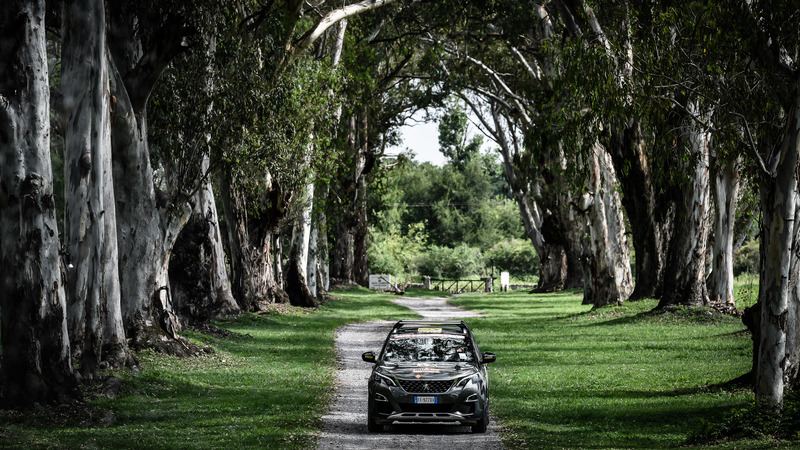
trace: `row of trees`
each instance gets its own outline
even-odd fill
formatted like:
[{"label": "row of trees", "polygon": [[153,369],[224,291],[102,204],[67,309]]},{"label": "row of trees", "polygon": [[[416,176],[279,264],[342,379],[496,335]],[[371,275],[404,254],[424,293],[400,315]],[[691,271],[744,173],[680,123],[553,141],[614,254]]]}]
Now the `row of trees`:
[{"label": "row of trees", "polygon": [[[133,350],[148,346],[175,353],[192,352],[189,343],[177,336],[182,323],[262,308],[270,301],[312,306],[330,281],[352,282],[366,277],[364,177],[374,166],[387,124],[410,106],[406,95],[384,102],[374,101],[409,84],[395,76],[411,59],[398,38],[378,43],[380,31],[394,27],[379,18],[356,19],[361,14],[392,7],[388,15],[401,15],[413,5],[387,0],[365,0],[348,4],[288,2],[186,2],[12,1],[0,6],[0,189],[0,261],[3,268],[2,359],[3,404],[16,405],[67,400],[79,396],[78,379],[90,379],[102,368],[136,364]],[[60,150],[64,167],[63,228],[59,230],[53,176],[50,161],[51,141]]]},{"label": "row of trees", "polygon": [[[506,178],[517,202],[527,231],[542,264],[540,291],[583,286],[585,302],[600,306],[646,297],[659,298],[659,307],[733,302],[733,250],[743,233],[737,234],[737,203],[746,189],[756,189],[760,197],[761,268],[754,373],[757,397],[772,407],[781,406],[784,391],[796,384],[800,359],[798,316],[800,301],[796,288],[800,273],[793,248],[798,243],[797,210],[798,102],[800,35],[796,26],[798,7],[782,1],[672,2],[626,1],[602,2],[554,0],[549,2],[484,2],[454,22],[454,29],[428,32],[423,40],[441,56],[436,72],[426,75],[461,96],[483,124],[483,131],[498,144],[504,161]],[[749,230],[753,215],[741,214],[740,230]],[[635,253],[635,281],[630,267],[629,236]]]},{"label": "row of trees", "polygon": [[[540,291],[583,286],[586,301],[599,307],[641,297],[659,297],[661,307],[732,300],[732,250],[737,239],[735,213],[743,184],[759,189],[761,212],[760,324],[755,352],[757,397],[778,408],[800,369],[800,268],[793,250],[800,239],[797,179],[800,141],[797,8],[789,1],[661,2],[622,0],[597,5],[586,0],[433,2],[366,0],[346,5],[302,2],[116,2],[107,6],[96,0],[54,2],[4,1],[0,23],[0,89],[0,206],[0,257],[4,266],[2,316],[3,372],[6,402],[21,403],[73,395],[72,353],[80,354],[80,371],[89,377],[103,361],[116,366],[132,359],[126,344],[176,343],[180,319],[256,310],[267,300],[312,305],[331,280],[367,283],[368,177],[382,167],[382,150],[396,139],[391,131],[421,108],[443,105],[452,94],[468,105],[502,153],[505,178],[541,264]],[[51,128],[64,136],[66,208],[62,255],[47,154]],[[45,28],[56,30],[51,45],[62,70],[54,94],[50,95]],[[468,170],[468,148],[450,145],[446,150]],[[635,253],[635,281],[629,264],[628,235]],[[231,266],[230,283],[225,280],[222,245]],[[218,220],[215,197],[223,212]]]}]

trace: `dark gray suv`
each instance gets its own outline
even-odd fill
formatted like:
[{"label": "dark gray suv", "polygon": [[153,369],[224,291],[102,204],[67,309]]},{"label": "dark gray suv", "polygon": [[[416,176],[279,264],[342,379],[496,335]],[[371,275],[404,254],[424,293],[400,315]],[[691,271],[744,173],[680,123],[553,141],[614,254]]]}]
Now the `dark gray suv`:
[{"label": "dark gray suv", "polygon": [[363,353],[362,360],[375,364],[368,383],[368,410],[367,425],[370,432],[382,431],[384,425],[396,422],[458,422],[464,425],[470,425],[475,433],[485,433],[489,420],[489,405],[487,364],[495,361],[496,357],[493,353],[481,353],[467,325],[462,321],[401,321],[394,324],[378,357],[372,352]]}]

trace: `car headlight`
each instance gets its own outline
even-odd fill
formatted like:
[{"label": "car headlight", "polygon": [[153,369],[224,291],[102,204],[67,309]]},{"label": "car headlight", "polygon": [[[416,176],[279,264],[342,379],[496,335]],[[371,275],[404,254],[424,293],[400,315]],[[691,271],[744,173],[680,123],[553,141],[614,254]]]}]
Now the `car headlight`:
[{"label": "car headlight", "polygon": [[463,388],[467,387],[470,383],[477,384],[478,382],[478,375],[476,374],[472,374],[474,375],[467,376],[463,378],[456,384],[456,388]]},{"label": "car headlight", "polygon": [[393,387],[397,387],[397,385],[394,380],[389,377],[384,375],[377,372],[375,372],[373,378],[373,380],[377,383],[382,384],[380,383]]}]

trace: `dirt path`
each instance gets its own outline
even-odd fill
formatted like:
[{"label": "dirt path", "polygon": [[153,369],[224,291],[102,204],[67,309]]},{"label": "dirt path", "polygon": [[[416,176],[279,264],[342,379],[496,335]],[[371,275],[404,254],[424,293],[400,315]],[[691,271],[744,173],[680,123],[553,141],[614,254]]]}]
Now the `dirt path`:
[{"label": "dirt path", "polygon": [[[383,433],[368,433],[366,427],[367,381],[372,365],[361,361],[361,354],[366,351],[378,351],[394,322],[364,322],[345,326],[337,332],[336,345],[339,362],[334,400],[329,413],[323,416],[323,430],[318,440],[318,449],[378,449],[382,448],[403,449],[455,448],[464,449],[503,449],[498,427],[492,419],[486,434],[472,434],[470,427],[444,424],[407,424],[388,426]],[[393,300],[397,304],[410,308],[427,319],[458,319],[478,316],[477,314],[448,305],[445,299],[421,299],[404,298]]]}]

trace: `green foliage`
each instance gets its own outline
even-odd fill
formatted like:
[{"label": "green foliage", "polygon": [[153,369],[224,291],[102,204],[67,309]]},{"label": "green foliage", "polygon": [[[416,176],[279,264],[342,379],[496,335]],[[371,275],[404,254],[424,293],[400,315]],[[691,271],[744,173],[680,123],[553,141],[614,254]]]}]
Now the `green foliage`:
[{"label": "green foliage", "polygon": [[492,247],[484,256],[484,261],[491,259],[489,263],[493,262],[495,269],[495,274],[501,271],[508,271],[511,276],[525,275],[528,274],[538,275],[539,263],[538,258],[532,245],[529,240],[515,239],[512,239],[499,242]]},{"label": "green foliage", "polygon": [[434,245],[428,248],[427,252],[421,256],[418,265],[419,274],[439,278],[459,279],[483,275],[485,271],[481,254],[479,250],[465,244],[461,244],[453,248],[438,246]]},{"label": "green foliage", "polygon": [[407,275],[416,273],[416,261],[424,251],[427,243],[427,236],[424,223],[410,225],[407,234],[400,234],[396,229],[385,232],[374,228],[370,228],[370,238],[368,250],[370,257],[369,261],[371,273],[391,274],[399,278],[403,278]]},{"label": "green foliage", "polygon": [[759,250],[760,240],[756,239],[751,239],[737,251],[734,257],[734,275],[738,276],[745,273],[756,275],[759,271]]},{"label": "green foliage", "polygon": [[450,107],[440,119],[438,128],[439,132],[439,144],[441,153],[447,157],[450,163],[457,169],[462,169],[466,163],[479,155],[480,149],[484,138],[480,135],[475,135],[471,140],[467,141],[467,125],[468,121],[467,116],[463,108],[457,103],[450,105]]}]

